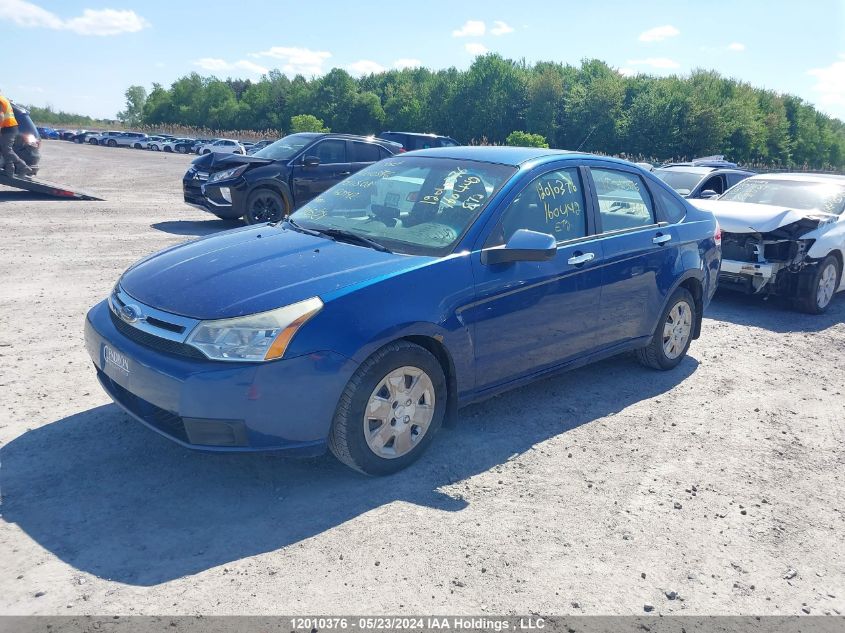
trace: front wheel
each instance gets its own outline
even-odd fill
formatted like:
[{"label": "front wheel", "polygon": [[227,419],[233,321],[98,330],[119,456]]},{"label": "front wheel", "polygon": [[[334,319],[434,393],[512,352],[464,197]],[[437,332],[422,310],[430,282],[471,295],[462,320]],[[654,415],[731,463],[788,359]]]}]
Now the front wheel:
[{"label": "front wheel", "polygon": [[142,145],[139,143],[135,143],[133,147],[135,148],[133,149],[142,149]]},{"label": "front wheel", "polygon": [[338,459],[349,467],[369,475],[386,475],[399,471],[414,462],[425,451],[442,424],[446,410],[447,390],[444,372],[435,357],[425,349],[407,341],[397,341],[382,348],[361,364],[347,385],[339,401],[328,440],[329,448]]},{"label": "front wheel", "polygon": [[695,302],[691,294],[685,288],[678,288],[671,297],[661,316],[651,342],[645,347],[637,350],[638,360],[644,365],[651,368],[661,370],[668,370],[677,366],[683,359],[687,352],[691,342],[696,315],[695,310]]},{"label": "front wheel", "polygon": [[98,140],[93,138],[89,140],[88,143],[94,145],[98,145]]},{"label": "front wheel", "polygon": [[182,154],[186,153],[186,149],[184,147],[180,146],[176,146],[174,150],[178,153],[182,153]]},{"label": "front wheel", "polygon": [[271,222],[278,222],[288,215],[290,211],[289,206],[281,195],[274,191],[269,189],[258,189],[250,194],[247,200],[246,209],[244,216],[245,222],[250,225]]},{"label": "front wheel", "polygon": [[167,153],[172,153],[172,149],[168,146],[164,146],[163,149],[164,152]]},{"label": "front wheel", "polygon": [[839,286],[840,278],[839,263],[834,256],[828,255],[812,271],[806,294],[798,299],[798,306],[802,311],[812,314],[822,314],[827,310]]}]

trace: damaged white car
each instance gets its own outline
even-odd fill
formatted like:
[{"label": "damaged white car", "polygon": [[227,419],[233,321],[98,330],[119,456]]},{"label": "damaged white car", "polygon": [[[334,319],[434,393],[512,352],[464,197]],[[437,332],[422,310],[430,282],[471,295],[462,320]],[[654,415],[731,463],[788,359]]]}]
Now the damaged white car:
[{"label": "damaged white car", "polygon": [[690,200],[698,207],[713,213],[719,222],[722,230],[722,261],[719,279],[720,286],[752,294],[775,294],[793,299],[797,307],[809,313],[819,314],[827,309],[836,291],[842,290],[843,255],[845,251],[845,176],[810,174],[785,173],[758,175],[742,181],[714,200]]}]

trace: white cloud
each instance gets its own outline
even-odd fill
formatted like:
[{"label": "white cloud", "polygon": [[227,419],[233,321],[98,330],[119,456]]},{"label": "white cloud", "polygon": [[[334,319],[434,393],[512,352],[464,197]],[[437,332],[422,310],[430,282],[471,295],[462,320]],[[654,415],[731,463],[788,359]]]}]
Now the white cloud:
[{"label": "white cloud", "polygon": [[746,47],[743,43],[733,42],[727,46],[727,50],[737,52],[741,52],[745,51]]},{"label": "white cloud", "polygon": [[631,68],[626,67],[618,68],[618,72],[622,75],[627,77],[630,76],[634,76],[638,74],[637,71]]},{"label": "white cloud", "polygon": [[482,55],[488,52],[488,48],[482,44],[473,42],[474,43],[467,43],[465,46],[465,50],[469,53],[475,56]]},{"label": "white cloud", "polygon": [[845,106],[845,54],[840,54],[839,59],[828,66],[823,68],[809,69],[808,74],[816,79],[813,89],[818,95],[818,102],[823,105],[828,106]]},{"label": "white cloud", "polygon": [[366,75],[384,72],[386,70],[384,66],[374,61],[368,60],[360,60],[346,66],[346,68],[350,73],[358,75]]},{"label": "white cloud", "polygon": [[68,30],[81,35],[106,36],[136,32],[151,26],[148,21],[131,10],[101,9],[103,10],[84,9],[82,15],[65,19],[35,4],[22,0],[0,0],[0,20],[7,20],[25,28],[46,28],[56,30]]},{"label": "white cloud", "polygon": [[453,31],[452,36],[455,37],[479,37],[484,35],[487,27],[483,21],[473,20],[468,20],[460,29]]},{"label": "white cloud", "polygon": [[421,60],[413,58],[402,58],[396,60],[393,64],[393,68],[397,69],[418,68],[423,66],[423,62]]},{"label": "white cloud", "polygon": [[221,72],[244,71],[251,74],[260,75],[268,73],[268,69],[248,60],[240,60],[233,62],[229,62],[219,58],[207,58],[196,59],[194,65],[211,72]]},{"label": "white cloud", "polygon": [[640,34],[639,41],[646,42],[658,42],[669,38],[678,36],[680,32],[677,28],[671,25],[665,25],[663,26],[655,27]]},{"label": "white cloud", "polygon": [[512,27],[505,22],[500,20],[494,21],[494,26],[490,29],[490,33],[495,36],[505,35],[514,31],[513,27]]},{"label": "white cloud", "polygon": [[649,58],[629,60],[626,63],[628,67],[642,66],[660,70],[675,69],[680,67],[680,64],[676,61],[668,58],[656,57]]},{"label": "white cloud", "polygon": [[281,47],[275,46],[265,51],[249,54],[254,58],[270,58],[282,61],[281,71],[293,76],[299,74],[307,76],[319,75],[323,73],[323,63],[333,55],[326,51],[314,51],[306,48],[290,47]]}]

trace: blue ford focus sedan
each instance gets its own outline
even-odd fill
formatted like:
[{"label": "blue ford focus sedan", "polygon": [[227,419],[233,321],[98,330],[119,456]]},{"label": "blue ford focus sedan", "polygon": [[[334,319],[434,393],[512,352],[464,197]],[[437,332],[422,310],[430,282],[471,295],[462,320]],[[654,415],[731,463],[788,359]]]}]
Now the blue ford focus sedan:
[{"label": "blue ford focus sedan", "polygon": [[667,371],[677,365],[700,332],[702,315],[714,292],[720,263],[720,232],[712,214],[695,209],[658,179],[628,162],[585,154],[529,148],[453,147],[412,152],[377,162],[323,193],[280,223],[245,227],[176,246],[138,262],[123,274],[109,297],[88,312],[84,338],[101,383],[113,400],[148,427],[187,447],[220,451],[283,450],[310,455],[330,449],[342,462],[364,473],[379,475],[397,471],[420,457],[444,421],[455,419],[459,407],[549,374],[633,349],[646,366]]}]

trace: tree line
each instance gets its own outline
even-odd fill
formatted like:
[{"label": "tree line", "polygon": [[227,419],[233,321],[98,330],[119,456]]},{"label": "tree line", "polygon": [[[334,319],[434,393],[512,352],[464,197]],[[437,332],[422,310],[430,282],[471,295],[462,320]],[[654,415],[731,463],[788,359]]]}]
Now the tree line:
[{"label": "tree line", "polygon": [[418,68],[388,71],[357,78],[336,67],[320,78],[288,77],[274,69],[257,81],[203,77],[196,73],[178,79],[168,88],[154,83],[149,94],[139,85],[127,89],[127,108],[118,117],[130,124],[173,124],[225,130],[276,130],[281,134],[313,128],[370,135],[385,129],[432,132],[451,136],[464,143],[505,143],[509,136],[559,148],[665,159],[721,154],[740,162],[779,166],[841,169],[845,164],[845,123],[824,114],[796,96],[764,90],[708,70],[696,70],[686,77],[624,76],[601,60],[585,60],[578,66],[549,62],[527,63],[489,54],[477,58],[467,70]]}]

